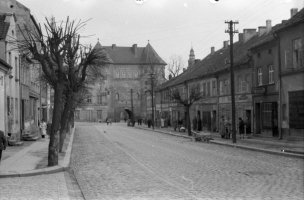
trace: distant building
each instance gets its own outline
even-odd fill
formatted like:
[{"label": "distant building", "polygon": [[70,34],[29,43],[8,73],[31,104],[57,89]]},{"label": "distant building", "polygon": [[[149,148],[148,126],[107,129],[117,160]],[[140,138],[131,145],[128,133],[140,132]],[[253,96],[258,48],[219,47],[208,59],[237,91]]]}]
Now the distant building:
[{"label": "distant building", "polygon": [[106,66],[103,70],[105,76],[90,86],[90,91],[82,104],[77,107],[75,114],[75,119],[79,121],[104,121],[108,118],[110,118],[114,121],[118,121],[130,118],[133,115],[135,119],[143,119],[151,116],[151,76],[154,83],[161,83],[165,80],[164,75],[164,68],[166,64],[149,43],[144,47],[138,47],[136,43],[130,47],[121,47],[114,44],[111,46],[102,46],[98,41],[94,48],[104,49],[110,59],[111,63]]}]

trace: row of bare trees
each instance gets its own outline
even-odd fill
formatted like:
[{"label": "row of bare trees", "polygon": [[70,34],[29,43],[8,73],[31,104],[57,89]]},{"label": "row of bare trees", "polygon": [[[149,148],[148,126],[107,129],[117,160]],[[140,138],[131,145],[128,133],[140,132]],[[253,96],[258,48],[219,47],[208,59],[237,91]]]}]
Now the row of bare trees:
[{"label": "row of bare trees", "polygon": [[54,92],[54,104],[51,127],[49,132],[50,138],[48,157],[48,166],[58,165],[58,152],[62,150],[66,134],[69,130],[74,119],[74,112],[77,105],[82,99],[86,93],[87,89],[87,84],[102,76],[102,69],[109,61],[105,52],[101,49],[96,49],[89,46],[85,46],[80,43],[81,36],[78,31],[86,25],[86,21],[79,21],[71,20],[67,17],[66,21],[56,22],[55,18],[47,19],[42,28],[40,25],[37,29],[31,29],[25,26],[18,28],[23,36],[23,40],[17,41],[18,47],[22,54],[31,59],[38,61],[41,65],[43,78],[52,88]]}]

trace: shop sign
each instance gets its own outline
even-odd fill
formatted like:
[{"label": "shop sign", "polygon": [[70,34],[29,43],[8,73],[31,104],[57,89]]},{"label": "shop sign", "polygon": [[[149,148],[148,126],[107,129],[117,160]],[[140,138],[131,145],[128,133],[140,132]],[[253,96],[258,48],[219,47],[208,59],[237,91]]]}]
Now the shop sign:
[{"label": "shop sign", "polygon": [[262,94],[266,93],[266,88],[264,87],[257,87],[253,88],[253,93],[256,94]]}]

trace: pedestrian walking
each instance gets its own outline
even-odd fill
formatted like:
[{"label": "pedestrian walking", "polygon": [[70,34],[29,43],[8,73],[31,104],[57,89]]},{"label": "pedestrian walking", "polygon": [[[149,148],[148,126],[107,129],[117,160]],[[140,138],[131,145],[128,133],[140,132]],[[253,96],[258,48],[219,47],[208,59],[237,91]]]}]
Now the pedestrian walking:
[{"label": "pedestrian walking", "polygon": [[108,126],[109,124],[109,118],[106,118],[106,122]]},{"label": "pedestrian walking", "polygon": [[7,143],[6,136],[5,136],[3,131],[0,130],[0,163],[1,161],[2,155],[2,151],[6,149]]},{"label": "pedestrian walking", "polygon": [[225,123],[224,116],[222,116],[220,121],[219,128],[219,132],[221,136],[221,138],[225,138]]},{"label": "pedestrian walking", "polygon": [[40,124],[40,130],[42,138],[45,138],[46,134],[46,131],[47,127],[46,122],[42,121]]},{"label": "pedestrian walking", "polygon": [[244,124],[245,126],[244,122],[240,116],[239,121],[239,130],[240,138],[243,137],[244,139]]}]

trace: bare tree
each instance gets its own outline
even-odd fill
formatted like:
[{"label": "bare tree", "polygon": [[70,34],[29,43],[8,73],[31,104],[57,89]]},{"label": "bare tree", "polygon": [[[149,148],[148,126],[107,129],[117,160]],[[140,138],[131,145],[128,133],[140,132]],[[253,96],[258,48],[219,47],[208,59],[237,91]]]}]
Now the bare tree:
[{"label": "bare tree", "polygon": [[170,59],[169,62],[167,66],[167,70],[168,70],[170,76],[174,77],[178,76],[181,72],[184,66],[184,63],[182,57],[179,55],[172,55],[171,57],[170,55]]},{"label": "bare tree", "polygon": [[186,83],[185,88],[186,88],[185,93],[181,93],[183,92],[177,88],[173,89],[171,92],[171,98],[177,102],[178,103],[183,105],[185,109],[186,115],[186,122],[187,126],[188,134],[190,137],[192,135],[191,130],[190,112],[190,108],[193,104],[195,102],[199,100],[203,97],[201,92],[200,91],[198,86],[193,86],[189,88],[189,87]]},{"label": "bare tree", "polygon": [[[41,26],[36,31],[25,26],[23,27],[19,27],[24,39],[18,42],[19,49],[26,55],[37,61],[41,64],[44,77],[54,90],[54,105],[52,123],[50,134],[50,138],[48,160],[48,165],[53,166],[58,164],[59,136],[60,125],[65,103],[70,101],[73,97],[77,90],[81,89],[86,80],[88,69],[104,63],[105,55],[98,50],[91,47],[86,47],[80,44],[80,39],[79,30],[84,27],[87,23],[80,20],[77,22],[73,20],[71,22],[67,16],[67,20],[59,23],[55,22],[55,18],[47,19],[44,25],[44,35]],[[64,94],[73,94],[69,96]]]}]

